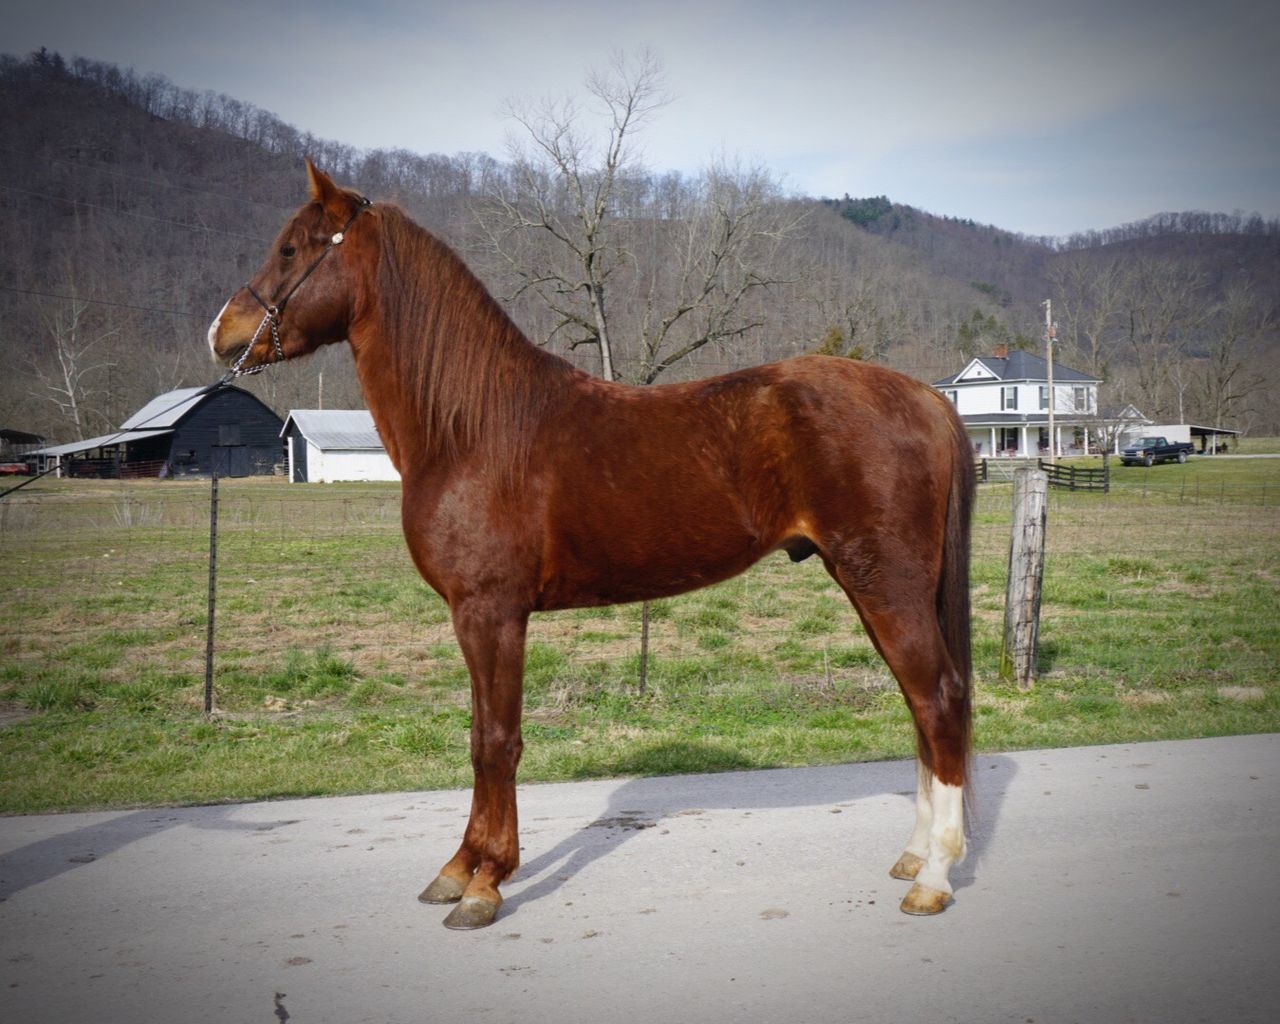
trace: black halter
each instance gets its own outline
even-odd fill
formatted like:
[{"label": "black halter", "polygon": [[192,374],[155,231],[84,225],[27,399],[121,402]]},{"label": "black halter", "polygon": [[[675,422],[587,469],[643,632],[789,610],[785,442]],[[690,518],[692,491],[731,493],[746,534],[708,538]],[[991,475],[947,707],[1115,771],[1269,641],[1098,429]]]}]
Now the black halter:
[{"label": "black halter", "polygon": [[[231,369],[230,376],[237,377],[258,373],[277,362],[284,361],[284,355],[279,335],[279,325],[287,302],[333,249],[342,243],[346,234],[358,216],[372,205],[372,201],[360,195],[357,208],[339,232],[332,235],[322,251],[280,300],[274,303],[267,302],[250,283],[246,283],[245,288],[264,310],[264,316],[252,338]],[[249,367],[243,367],[243,363],[263,332],[269,325],[276,358],[269,362],[262,362]]]}]

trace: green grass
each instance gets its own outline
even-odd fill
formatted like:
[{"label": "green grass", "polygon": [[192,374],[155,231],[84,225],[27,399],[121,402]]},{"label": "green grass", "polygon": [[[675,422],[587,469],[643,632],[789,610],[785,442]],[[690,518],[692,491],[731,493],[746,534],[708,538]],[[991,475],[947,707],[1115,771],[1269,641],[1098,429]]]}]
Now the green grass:
[{"label": "green grass", "polygon": [[[469,783],[469,680],[451,633],[448,610],[414,573],[400,536],[398,488],[386,484],[293,487],[274,480],[222,482],[215,717],[202,716],[207,567],[207,483],[42,481],[0,504],[0,586],[0,810],[15,812],[462,786]],[[1194,459],[1186,464],[1114,470],[1112,494],[1052,494],[1038,684],[1027,693],[1003,685],[997,674],[1009,527],[1009,484],[981,487],[974,537],[975,742],[987,750],[1231,734],[1280,729],[1280,460]],[[893,680],[816,558],[797,565],[777,554],[734,581],[650,606],[651,655],[643,693],[639,684],[640,606],[569,611],[535,617],[527,652],[524,781],[781,766],[909,756],[914,734]]]}]

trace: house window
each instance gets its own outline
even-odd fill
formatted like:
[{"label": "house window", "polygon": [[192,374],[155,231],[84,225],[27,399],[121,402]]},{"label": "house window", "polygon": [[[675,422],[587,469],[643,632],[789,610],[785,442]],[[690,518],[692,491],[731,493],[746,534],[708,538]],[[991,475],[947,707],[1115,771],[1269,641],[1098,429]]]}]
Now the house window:
[{"label": "house window", "polygon": [[998,432],[998,447],[1000,451],[1009,453],[1016,452],[1019,447],[1019,431],[1015,428],[1000,428]]},{"label": "house window", "polygon": [[946,398],[954,405],[958,407],[958,390],[946,390],[944,393]]},{"label": "house window", "polygon": [[1073,387],[1073,398],[1075,411],[1080,412],[1088,412],[1088,400],[1087,389],[1081,386]]},{"label": "house window", "polygon": [[1001,388],[1001,407],[1002,411],[1016,410],[1018,408],[1017,399],[1017,386],[1005,386]]},{"label": "house window", "polygon": [[1049,388],[1046,384],[1039,387],[1039,409],[1044,410],[1048,409],[1049,403]]}]

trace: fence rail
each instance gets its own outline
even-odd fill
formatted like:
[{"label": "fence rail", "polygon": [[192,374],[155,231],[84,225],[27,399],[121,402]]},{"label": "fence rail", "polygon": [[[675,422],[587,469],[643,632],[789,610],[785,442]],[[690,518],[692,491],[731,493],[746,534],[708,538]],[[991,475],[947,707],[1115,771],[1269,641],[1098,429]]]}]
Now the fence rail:
[{"label": "fence rail", "polygon": [[1110,488],[1110,466],[1108,457],[1104,455],[1102,468],[1090,468],[1065,465],[1038,460],[1038,468],[1047,474],[1049,487],[1074,491],[1096,491],[1109,494]]},{"label": "fence rail", "polygon": [[1104,454],[1102,468],[1082,467],[1048,462],[1042,459],[1001,458],[993,460],[984,458],[975,463],[976,480],[980,484],[996,481],[1012,481],[1018,469],[1037,468],[1048,473],[1050,488],[1072,491],[1089,491],[1110,493],[1110,465],[1108,457]]}]

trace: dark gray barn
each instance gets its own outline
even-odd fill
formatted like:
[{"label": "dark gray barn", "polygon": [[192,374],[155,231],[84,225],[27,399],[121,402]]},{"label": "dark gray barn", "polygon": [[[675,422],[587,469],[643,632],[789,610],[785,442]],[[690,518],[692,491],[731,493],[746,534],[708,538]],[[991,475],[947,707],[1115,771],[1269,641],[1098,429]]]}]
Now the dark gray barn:
[{"label": "dark gray barn", "polygon": [[216,468],[219,475],[235,477],[273,473],[284,457],[279,435],[283,425],[281,418],[253,395],[239,387],[227,386],[208,394],[200,394],[201,388],[180,389],[157,396],[125,421],[116,433],[73,443],[48,447],[30,454],[42,459],[44,468],[50,459],[62,460],[61,475],[119,478],[207,476]]}]

